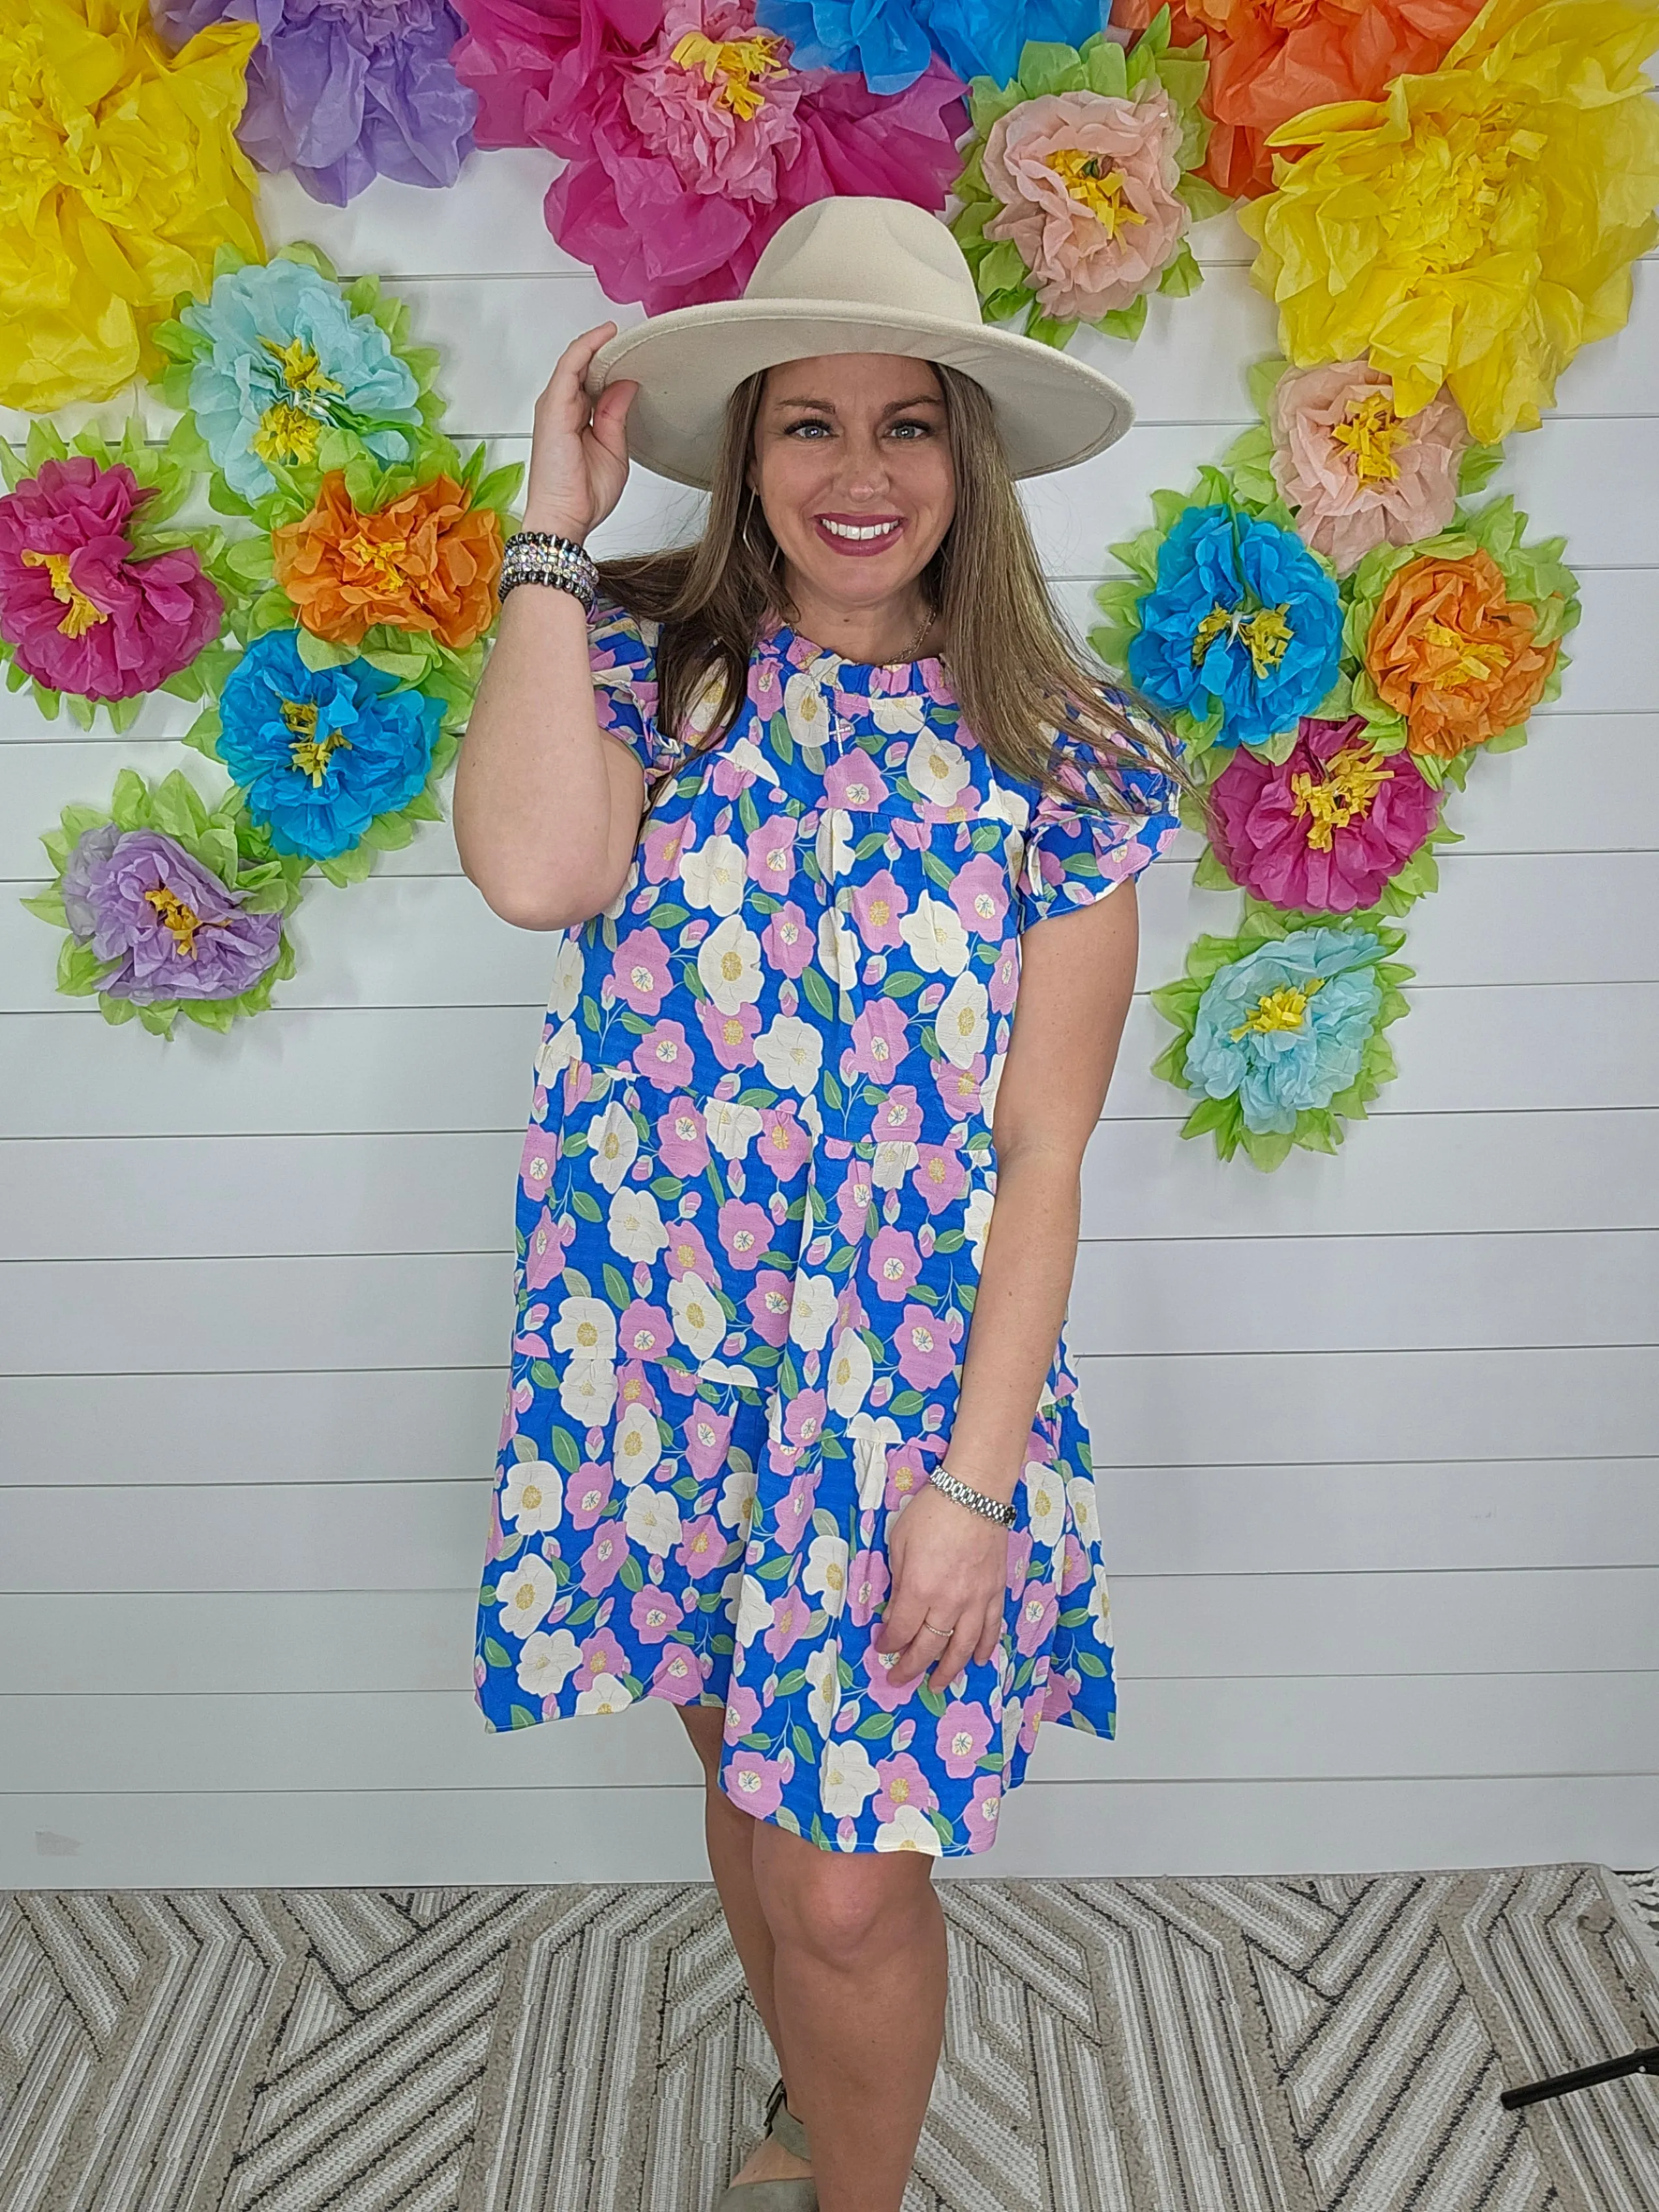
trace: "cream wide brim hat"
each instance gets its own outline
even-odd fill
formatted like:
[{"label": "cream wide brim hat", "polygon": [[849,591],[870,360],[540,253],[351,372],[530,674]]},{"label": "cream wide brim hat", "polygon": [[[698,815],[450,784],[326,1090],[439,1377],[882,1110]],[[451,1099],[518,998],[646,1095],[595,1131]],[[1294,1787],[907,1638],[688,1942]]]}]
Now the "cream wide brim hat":
[{"label": "cream wide brim hat", "polygon": [[781,225],[761,255],[741,299],[675,309],[619,334],[596,354],[586,380],[590,398],[622,378],[640,383],[626,425],[629,454],[654,473],[702,490],[711,484],[729,395],[751,373],[792,361],[835,354],[896,354],[949,366],[977,381],[987,392],[1012,475],[1022,478],[1063,469],[1097,455],[1124,434],[1134,416],[1131,398],[1112,379],[1065,353],[983,324],[975,281],[958,244],[941,220],[902,200],[847,196],[827,198],[799,210]]}]

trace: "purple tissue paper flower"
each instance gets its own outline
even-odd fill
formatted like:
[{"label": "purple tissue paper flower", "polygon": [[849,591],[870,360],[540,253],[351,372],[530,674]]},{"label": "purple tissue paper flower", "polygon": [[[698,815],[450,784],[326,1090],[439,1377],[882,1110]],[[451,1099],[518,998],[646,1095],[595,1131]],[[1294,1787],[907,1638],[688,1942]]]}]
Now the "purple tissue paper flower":
[{"label": "purple tissue paper flower", "polygon": [[265,172],[293,171],[313,198],[343,206],[380,173],[414,185],[448,186],[471,147],[477,96],[459,81],[449,58],[465,27],[447,0],[151,0],[156,27],[175,50],[205,27],[226,20],[257,21],[261,37],[248,65],[246,107],[237,136],[248,156]]},{"label": "purple tissue paper flower", "polygon": [[99,987],[103,993],[143,1006],[187,999],[235,999],[254,984],[278,956],[282,927],[280,913],[245,913],[241,895],[231,890],[169,836],[150,830],[124,831],[112,822],[84,832],[63,871],[62,893],[70,933],[103,959],[120,958],[121,963]]}]

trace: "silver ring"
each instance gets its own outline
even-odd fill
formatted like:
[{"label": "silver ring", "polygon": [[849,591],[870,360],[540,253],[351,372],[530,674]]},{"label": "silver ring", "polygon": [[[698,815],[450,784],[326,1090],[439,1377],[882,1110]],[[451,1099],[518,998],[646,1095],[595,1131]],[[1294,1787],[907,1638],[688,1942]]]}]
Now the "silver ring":
[{"label": "silver ring", "polygon": [[954,1628],[940,1629],[925,1621],[921,1626],[928,1632],[948,1638],[954,1632]]}]

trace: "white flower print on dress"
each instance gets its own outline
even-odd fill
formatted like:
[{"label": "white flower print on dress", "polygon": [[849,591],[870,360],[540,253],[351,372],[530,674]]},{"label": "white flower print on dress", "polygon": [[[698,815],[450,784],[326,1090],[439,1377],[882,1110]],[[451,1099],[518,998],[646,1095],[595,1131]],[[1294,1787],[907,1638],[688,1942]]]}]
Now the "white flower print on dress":
[{"label": "white flower print on dress", "polygon": [[825,882],[834,882],[851,871],[857,831],[851,812],[837,807],[825,807],[822,814],[814,844],[814,857]]},{"label": "white flower print on dress", "polygon": [[901,1189],[917,1164],[920,1156],[918,1147],[906,1139],[878,1142],[870,1167],[871,1180],[874,1188],[880,1190]]},{"label": "white flower print on dress", "polygon": [[969,963],[970,947],[962,921],[954,907],[923,893],[911,910],[901,919],[898,928],[918,968],[927,974],[960,975]]},{"label": "white flower print on dress", "polygon": [[609,1360],[573,1359],[567,1364],[558,1383],[561,1409],[573,1420],[583,1427],[599,1425],[609,1419],[617,1395],[616,1370]]},{"label": "white flower print on dress", "polygon": [[501,1516],[522,1535],[557,1529],[562,1518],[563,1486],[558,1468],[538,1460],[519,1461],[510,1473],[501,1494]]},{"label": "white flower print on dress", "polygon": [[853,1448],[860,1510],[873,1511],[882,1504],[886,1492],[888,1449],[901,1442],[899,1425],[891,1417],[860,1412],[847,1421],[847,1435]]},{"label": "white flower print on dress", "polygon": [[831,908],[821,917],[818,927],[818,963],[824,975],[842,990],[850,992],[857,982],[860,953],[859,942],[840,913]]},{"label": "white flower print on dress", "polygon": [[704,1106],[705,1134],[711,1147],[726,1160],[742,1162],[752,1140],[763,1126],[757,1109],[730,1100],[715,1098],[708,1100]]},{"label": "white flower print on dress", "polygon": [[1066,1490],[1074,1525],[1080,1541],[1087,1547],[1092,1548],[1101,1540],[1096,1482],[1087,1475],[1073,1474],[1067,1479]]},{"label": "white flower print on dress", "polygon": [[731,1465],[723,1482],[716,1511],[721,1523],[738,1535],[746,1531],[752,1515],[757,1486],[757,1469],[738,1463]]},{"label": "white flower print on dress", "polygon": [[988,1121],[994,1122],[996,1102],[1006,1062],[1006,1054],[1005,1050],[994,1054],[988,1073],[981,1084],[981,1109]]},{"label": "white flower print on dress", "polygon": [[710,1358],[728,1331],[726,1315],[708,1284],[696,1272],[689,1271],[669,1285],[667,1298],[676,1334],[697,1362]]},{"label": "white flower print on dress", "polygon": [[845,1420],[860,1413],[874,1378],[873,1356],[855,1329],[844,1329],[836,1340],[826,1378],[828,1403],[831,1411]]},{"label": "white flower print on dress", "polygon": [[714,836],[693,851],[681,854],[679,875],[688,905],[713,912],[723,917],[734,915],[741,904],[746,873],[746,855],[743,848],[724,834]]},{"label": "white flower print on dress", "polygon": [[963,1226],[963,1234],[970,1248],[975,1272],[982,1269],[985,1242],[989,1230],[994,1202],[994,1191],[981,1185],[974,1188],[969,1195]]},{"label": "white flower print on dress", "polygon": [[665,1557],[681,1540],[681,1519],[678,1503],[673,1493],[644,1483],[629,1490],[624,1513],[624,1526],[630,1541],[658,1558]]},{"label": "white flower print on dress", "polygon": [[1090,1628],[1095,1642],[1109,1649],[1112,1642],[1110,1600],[1105,1569],[1098,1563],[1092,1572],[1093,1600],[1090,1611]]},{"label": "white flower print on dress", "polygon": [[815,1649],[806,1662],[805,1669],[809,1692],[807,1702],[809,1715],[821,1736],[828,1737],[840,1705],[841,1692],[838,1667],[838,1646],[833,1640]]},{"label": "white flower print on dress", "polygon": [[807,672],[799,672],[788,679],[783,691],[783,708],[786,724],[795,744],[821,750],[828,744],[830,733],[829,705],[820,680]]},{"label": "white flower print on dress", "polygon": [[577,1064],[581,1060],[581,1048],[574,1023],[567,1019],[551,1036],[544,1039],[538,1051],[536,1065],[538,1081],[544,1086],[550,1085],[566,1067]]},{"label": "white flower print on dress", "polygon": [[562,933],[555,959],[554,972],[547,1012],[558,1022],[566,1022],[574,1016],[580,998],[585,964],[580,939],[568,932]]},{"label": "white flower print on dress", "polygon": [[624,1711],[632,1701],[625,1683],[614,1674],[602,1672],[594,1677],[590,1686],[577,1695],[574,1710],[578,1715],[592,1715]]},{"label": "white flower print on dress", "polygon": [[935,1038],[947,1060],[958,1067],[968,1068],[983,1050],[988,1033],[988,998],[985,987],[969,972],[959,975],[934,1015]]},{"label": "white flower print on dress", "polygon": [[554,1347],[580,1358],[615,1361],[617,1345],[617,1318],[611,1306],[597,1298],[572,1297],[562,1299],[550,1338]]},{"label": "white flower print on dress", "polygon": [[866,1800],[880,1787],[880,1778],[862,1743],[854,1737],[842,1737],[826,1744],[818,1767],[820,1800],[823,1811],[834,1818],[861,1816]]},{"label": "white flower print on dress", "polygon": [[836,1322],[840,1295],[834,1279],[827,1275],[814,1275],[803,1273],[798,1274],[790,1313],[789,1334],[791,1340],[807,1351],[821,1351]]},{"label": "white flower print on dress", "polygon": [[745,1571],[741,1581],[736,1629],[737,1641],[746,1650],[756,1636],[772,1626],[774,1618],[773,1606],[766,1595],[764,1586],[752,1575]]},{"label": "white flower print on dress", "polygon": [[623,1485],[632,1488],[649,1475],[661,1458],[662,1444],[656,1415],[637,1400],[629,1405],[613,1431],[613,1465],[616,1476]]},{"label": "white flower print on dress", "polygon": [[792,1090],[805,1097],[811,1092],[817,1081],[823,1056],[823,1038],[819,1030],[795,1017],[779,1014],[755,1042],[755,1049],[769,1082],[775,1090]]},{"label": "white flower print on dress", "polygon": [[825,1611],[833,1618],[838,1617],[845,1607],[849,1551],[847,1540],[836,1534],[818,1534],[814,1536],[802,1574],[802,1587],[807,1593],[822,1596]]},{"label": "white flower print on dress", "polygon": [[551,1567],[538,1553],[527,1553],[517,1565],[501,1571],[495,1583],[501,1629],[521,1640],[527,1638],[541,1623],[557,1599],[560,1584]]},{"label": "white flower print on dress", "polygon": [[516,1678],[520,1687],[533,1697],[556,1696],[581,1662],[581,1649],[569,1629],[561,1626],[550,1633],[538,1631],[527,1638],[517,1663]]},{"label": "white flower print on dress", "polygon": [[1066,1516],[1066,1495],[1063,1478],[1058,1469],[1036,1462],[1028,1462],[1024,1468],[1030,1531],[1036,1543],[1050,1547],[1059,1543],[1064,1533]]},{"label": "white flower print on dress", "polygon": [[909,749],[904,773],[926,804],[946,809],[954,807],[971,779],[967,757],[960,746],[951,741],[925,732]]},{"label": "white flower print on dress", "polygon": [[612,1199],[608,1212],[607,1229],[612,1249],[629,1261],[651,1262],[670,1241],[669,1233],[662,1221],[657,1202],[649,1191],[631,1186],[621,1189]]},{"label": "white flower print on dress", "polygon": [[732,1014],[760,997],[763,986],[760,939],[733,914],[720,921],[699,947],[696,960],[697,972],[715,1006],[723,1013]]},{"label": "white flower print on dress", "polygon": [[898,696],[875,694],[870,702],[872,718],[877,729],[888,735],[920,734],[925,727],[925,703],[920,696],[910,694]]},{"label": "white flower print on dress", "polygon": [[941,1847],[939,1835],[924,1812],[913,1803],[897,1805],[893,1819],[877,1826],[873,1848],[878,1852],[913,1850],[933,1856],[940,1856]]},{"label": "white flower print on dress", "polygon": [[589,1134],[588,1170],[596,1182],[614,1196],[620,1188],[639,1151],[639,1137],[634,1120],[620,1099],[613,1097],[608,1103],[602,1115]]}]

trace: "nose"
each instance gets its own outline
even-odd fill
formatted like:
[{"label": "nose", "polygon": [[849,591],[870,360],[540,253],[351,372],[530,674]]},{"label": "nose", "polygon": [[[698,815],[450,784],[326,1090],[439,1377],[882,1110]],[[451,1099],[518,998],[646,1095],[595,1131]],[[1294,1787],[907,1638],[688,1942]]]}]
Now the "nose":
[{"label": "nose", "polygon": [[872,428],[860,427],[852,429],[843,441],[839,476],[841,488],[849,501],[874,500],[888,490],[890,477],[882,441]]}]

